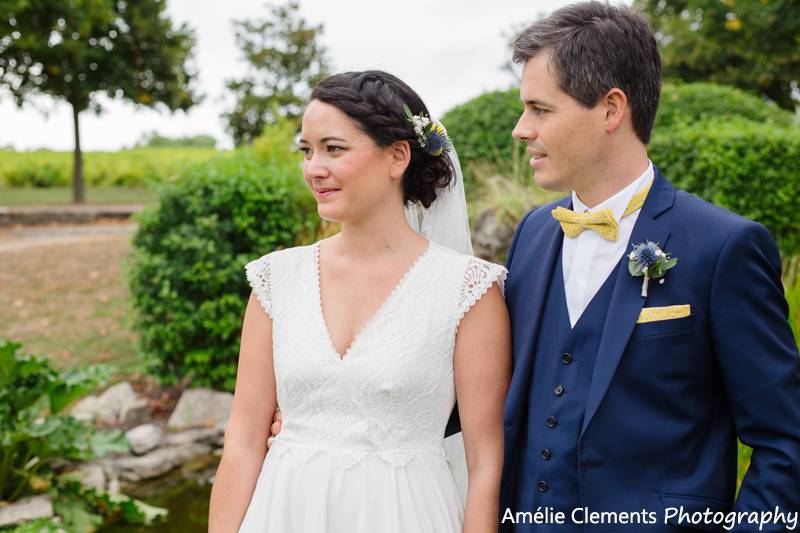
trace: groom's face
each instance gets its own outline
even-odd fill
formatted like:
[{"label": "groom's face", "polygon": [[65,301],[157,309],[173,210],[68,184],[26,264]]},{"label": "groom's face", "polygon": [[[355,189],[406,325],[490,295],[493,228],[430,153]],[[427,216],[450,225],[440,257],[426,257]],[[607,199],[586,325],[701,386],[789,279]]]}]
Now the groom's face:
[{"label": "groom's face", "polygon": [[549,53],[545,50],[527,60],[523,68],[520,94],[524,110],[512,133],[514,137],[526,143],[535,181],[545,189],[557,191],[581,190],[598,170],[598,164],[602,166],[605,136],[604,120],[605,112],[599,105],[589,109],[562,90],[559,86],[554,68],[549,61]]}]

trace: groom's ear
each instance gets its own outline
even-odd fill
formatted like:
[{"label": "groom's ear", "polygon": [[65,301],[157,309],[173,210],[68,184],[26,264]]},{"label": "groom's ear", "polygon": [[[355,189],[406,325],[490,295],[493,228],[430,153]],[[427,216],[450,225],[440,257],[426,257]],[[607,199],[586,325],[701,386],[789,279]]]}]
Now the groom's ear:
[{"label": "groom's ear", "polygon": [[602,97],[600,103],[605,109],[605,128],[608,133],[612,133],[617,130],[629,114],[628,101],[627,97],[621,89],[617,88],[612,88],[606,95]]},{"label": "groom's ear", "polygon": [[394,179],[401,179],[410,162],[411,158],[411,148],[409,142],[405,140],[401,141],[398,141],[389,146],[388,149],[391,156],[390,173],[390,177]]}]

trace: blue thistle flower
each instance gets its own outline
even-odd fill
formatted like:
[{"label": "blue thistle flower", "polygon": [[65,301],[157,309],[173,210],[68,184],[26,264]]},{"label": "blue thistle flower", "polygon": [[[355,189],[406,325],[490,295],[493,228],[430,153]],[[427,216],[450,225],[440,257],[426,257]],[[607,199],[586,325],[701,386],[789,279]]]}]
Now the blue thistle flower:
[{"label": "blue thistle flower", "polygon": [[658,260],[658,253],[659,249],[656,244],[648,241],[648,242],[640,244],[634,247],[633,254],[637,263],[644,269],[650,268],[651,266],[655,265]]},{"label": "blue thistle flower", "polygon": [[642,291],[640,295],[646,299],[648,290],[648,283],[650,279],[660,279],[660,284],[664,282],[663,277],[667,271],[674,267],[677,263],[677,258],[671,258],[659,248],[658,244],[650,241],[645,241],[634,246],[628,257],[629,261],[628,265],[629,273],[635,277],[643,277]]},{"label": "blue thistle flower", "polygon": [[425,139],[425,147],[426,152],[433,156],[439,156],[446,150],[448,143],[447,135],[443,127],[437,123],[433,123]]}]

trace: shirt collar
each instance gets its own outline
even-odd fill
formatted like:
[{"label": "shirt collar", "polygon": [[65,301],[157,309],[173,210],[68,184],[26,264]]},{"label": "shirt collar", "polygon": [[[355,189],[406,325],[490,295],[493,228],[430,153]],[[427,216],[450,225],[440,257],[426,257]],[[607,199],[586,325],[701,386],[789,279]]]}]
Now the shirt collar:
[{"label": "shirt collar", "polygon": [[654,171],[652,162],[648,160],[648,166],[644,173],[623,189],[611,197],[592,208],[588,208],[578,197],[573,190],[572,197],[573,211],[577,213],[590,212],[596,212],[606,208],[610,208],[616,220],[620,220],[634,194],[638,191],[654,177]]}]

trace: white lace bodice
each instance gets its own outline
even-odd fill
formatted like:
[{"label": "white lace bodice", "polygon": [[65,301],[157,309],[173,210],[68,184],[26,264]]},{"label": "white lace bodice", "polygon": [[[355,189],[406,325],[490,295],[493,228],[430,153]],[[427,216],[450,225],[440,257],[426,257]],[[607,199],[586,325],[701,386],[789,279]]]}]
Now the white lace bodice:
[{"label": "white lace bodice", "polygon": [[455,402],[453,358],[457,328],[466,311],[496,282],[503,286],[506,268],[432,244],[412,266],[380,308],[354,340],[342,359],[331,342],[323,317],[319,288],[318,244],[273,252],[246,264],[246,275],[262,307],[272,317],[273,353],[278,402],[283,418],[282,430],[273,443],[269,454],[289,455],[300,464],[316,453],[327,453],[339,467],[346,468],[373,454],[396,466],[403,466],[419,454],[444,462],[442,446],[444,429]]}]

